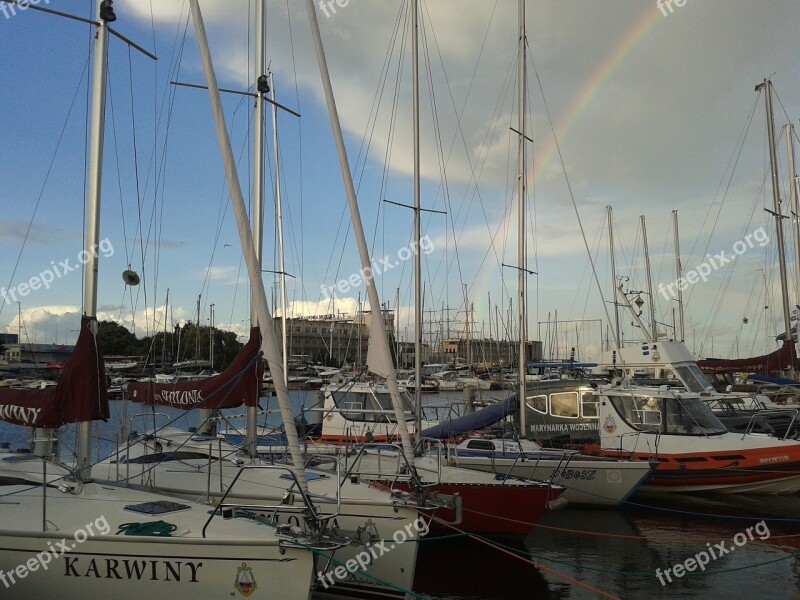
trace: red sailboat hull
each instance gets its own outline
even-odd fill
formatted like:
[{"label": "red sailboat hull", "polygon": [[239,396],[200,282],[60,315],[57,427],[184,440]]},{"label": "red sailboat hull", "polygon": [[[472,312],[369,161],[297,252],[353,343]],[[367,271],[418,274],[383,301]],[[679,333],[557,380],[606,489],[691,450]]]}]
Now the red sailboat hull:
[{"label": "red sailboat hull", "polygon": [[[467,483],[442,483],[429,488],[433,492],[445,495],[460,495],[462,499],[462,523],[453,525],[464,532],[480,534],[501,534],[526,535],[547,508],[549,502],[559,497],[563,490],[546,486],[494,485]],[[438,509],[430,525],[431,531],[442,533],[453,533],[453,529],[439,521],[451,522],[456,519],[455,509]],[[406,485],[397,486],[409,490]]]}]

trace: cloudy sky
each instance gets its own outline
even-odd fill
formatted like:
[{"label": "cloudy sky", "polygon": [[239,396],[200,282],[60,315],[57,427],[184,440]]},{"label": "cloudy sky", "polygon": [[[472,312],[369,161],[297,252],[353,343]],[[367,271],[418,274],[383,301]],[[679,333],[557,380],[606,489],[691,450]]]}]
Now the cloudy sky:
[{"label": "cloudy sky", "polygon": [[[683,7],[647,0],[527,1],[528,59],[528,267],[539,274],[529,278],[529,329],[563,357],[577,343],[581,358],[594,358],[609,321],[594,283],[571,197],[577,204],[606,302],[612,288],[605,207],[612,204],[618,274],[630,290],[646,290],[639,215],[646,216],[654,283],[666,286],[675,279],[670,215],[678,210],[684,269],[710,272],[685,292],[687,343],[701,355],[746,356],[775,349],[774,335],[782,331],[775,223],[763,209],[773,206],[763,96],[753,88],[765,78],[772,78],[783,211],[789,214],[785,122],[800,119],[799,5],[794,0],[688,0]],[[204,323],[214,303],[216,325],[246,330],[249,294],[206,92],[169,85],[170,80],[204,84],[187,0],[117,0],[115,28],[159,56],[156,64],[115,39],[111,42],[101,238],[108,238],[100,268],[100,314],[131,324],[140,336],[193,317],[198,296]],[[510,297],[516,305],[516,271],[501,264],[517,265],[516,145],[517,99],[517,2],[510,0],[421,1],[422,206],[448,214],[425,213],[422,227],[433,248],[423,256],[426,328],[445,329],[443,315],[450,313],[452,331],[463,329],[465,285],[477,335],[508,335]],[[23,338],[39,342],[73,342],[81,307],[79,256],[82,247],[88,60],[92,40],[90,27],[39,12],[6,9],[0,17],[0,94],[2,98],[0,184],[0,287],[0,326],[16,333],[21,309]],[[367,235],[375,260],[388,256],[394,267],[377,278],[382,301],[401,308],[400,335],[412,333],[412,262],[403,260],[412,237],[412,212],[382,201],[413,202],[409,2],[398,0],[351,0],[316,6]],[[303,116],[278,116],[290,309],[293,315],[355,311],[363,285],[336,291],[335,305],[322,292],[358,271],[359,266],[303,1],[269,0],[267,48],[279,101]],[[221,86],[244,91],[253,87],[254,0],[200,0]],[[226,95],[225,109],[246,197],[252,193],[252,101],[244,96]],[[658,328],[673,336],[674,299],[655,291]],[[275,270],[274,211],[267,197],[264,269]],[[43,0],[39,5],[84,16],[93,14],[89,0]],[[786,220],[791,305],[797,304],[794,251]],[[48,290],[18,287],[47,270],[55,274]],[[733,253],[750,233],[751,243],[728,265],[705,257]],[[120,273],[130,267],[143,277],[139,288],[125,288]],[[621,317],[625,340],[639,337],[627,312]],[[544,321],[561,320],[555,340]],[[274,294],[273,275],[264,274],[268,294]],[[57,270],[68,258],[74,271]],[[271,188],[275,167],[266,167]]]}]

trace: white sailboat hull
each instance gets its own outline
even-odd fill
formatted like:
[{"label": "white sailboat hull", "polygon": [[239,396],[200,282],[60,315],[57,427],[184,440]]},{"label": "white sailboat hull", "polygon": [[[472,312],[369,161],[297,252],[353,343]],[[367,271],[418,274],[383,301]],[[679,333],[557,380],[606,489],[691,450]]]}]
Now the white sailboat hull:
[{"label": "white sailboat hull", "polygon": [[[406,590],[413,588],[417,549],[417,539],[424,528],[419,524],[417,511],[392,502],[386,492],[370,488],[367,483],[357,484],[346,481],[342,484],[340,512],[335,520],[338,535],[355,535],[359,530],[371,532],[375,543],[393,545],[393,549],[370,561],[365,574],[354,572],[347,575],[346,581],[373,589],[379,582],[386,582]],[[230,487],[240,468],[228,460],[214,461],[211,466],[211,477],[207,461],[195,459],[160,463],[128,464],[119,465],[119,477],[130,477],[131,485],[193,500],[200,498],[216,503]],[[292,483],[282,471],[257,469],[244,472],[237,480],[224,502],[258,505],[280,505]],[[338,483],[335,475],[308,471],[309,490],[319,511],[328,515],[335,511],[336,490]],[[326,572],[367,550],[363,543],[356,543],[336,550],[336,562],[332,563]],[[100,478],[113,481],[117,476],[117,464],[105,462],[95,466],[94,471]],[[409,543],[395,544],[393,535],[401,531],[409,538]],[[295,505],[303,501],[295,488]],[[318,578],[318,586],[323,586],[323,579]]]},{"label": "white sailboat hull", "polygon": [[571,504],[610,506],[622,504],[638,489],[651,472],[649,464],[642,461],[608,461],[593,459],[574,459],[569,461],[544,459],[517,460],[509,458],[467,457],[460,456],[450,461],[453,465],[487,472],[500,473],[527,479],[549,481],[562,486],[566,489],[562,495]]},{"label": "white sailboat hull", "polygon": [[[288,546],[277,537],[275,527],[240,518],[226,520],[216,516],[202,533],[210,515],[208,507],[189,503],[175,511],[151,515],[133,512],[126,507],[147,502],[172,502],[166,497],[112,486],[90,483],[71,491],[62,491],[50,486],[44,499],[41,488],[23,484],[0,486],[4,495],[0,510],[0,597],[11,600],[33,598],[96,598],[170,600],[183,597],[226,598],[243,597],[254,584],[260,597],[276,600],[308,600],[314,571],[314,555],[309,549]],[[176,526],[170,537],[147,535],[126,535],[119,533],[121,526],[129,523],[152,524],[161,521]]]},{"label": "white sailboat hull", "polygon": [[[311,564],[309,551],[289,549],[284,555],[277,544],[268,547],[263,544],[245,545],[244,541],[212,541],[171,538],[142,538],[111,535],[77,545],[74,550],[52,559],[45,570],[35,557],[50,546],[57,548],[62,539],[60,531],[43,534],[7,531],[0,534],[0,565],[9,587],[0,582],[0,597],[9,600],[37,598],[100,598],[166,600],[192,596],[205,598],[242,597],[246,596],[236,587],[240,568],[248,569],[257,585],[257,597],[308,600],[311,581]],[[29,571],[23,579],[18,576],[20,565],[38,565],[37,571]]]}]

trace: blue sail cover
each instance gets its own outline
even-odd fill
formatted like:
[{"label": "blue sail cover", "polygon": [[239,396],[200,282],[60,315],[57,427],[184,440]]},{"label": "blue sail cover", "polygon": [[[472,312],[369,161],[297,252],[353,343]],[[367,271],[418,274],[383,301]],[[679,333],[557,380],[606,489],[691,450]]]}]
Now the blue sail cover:
[{"label": "blue sail cover", "polygon": [[444,439],[484,428],[493,424],[508,416],[517,412],[518,408],[517,397],[513,395],[506,399],[459,418],[441,423],[422,432],[421,436],[425,438]]},{"label": "blue sail cover", "polygon": [[760,375],[751,374],[747,376],[750,380],[762,383],[767,383],[781,385],[800,386],[800,382],[791,379],[775,377],[771,377]]}]

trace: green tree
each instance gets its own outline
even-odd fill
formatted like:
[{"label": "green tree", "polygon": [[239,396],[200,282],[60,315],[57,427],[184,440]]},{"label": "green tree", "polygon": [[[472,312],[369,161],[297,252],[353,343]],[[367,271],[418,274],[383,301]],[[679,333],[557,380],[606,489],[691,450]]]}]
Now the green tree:
[{"label": "green tree", "polygon": [[[165,333],[161,332],[139,339],[124,326],[112,321],[101,321],[97,337],[99,348],[103,355],[136,356],[146,357],[147,362],[160,365],[164,358],[164,366],[168,367],[178,360],[210,360],[210,330],[208,326],[198,328],[192,323],[184,325],[182,329]],[[229,365],[243,346],[236,338],[236,334],[231,331],[225,331],[213,328],[214,368],[220,371]],[[199,341],[199,355],[196,356],[198,345]],[[181,349],[177,347],[179,338]]]},{"label": "green tree", "polygon": [[[181,361],[186,360],[210,360],[210,342],[211,328],[207,326],[197,327],[193,324],[187,324],[181,332],[179,357]],[[236,333],[229,331],[223,331],[213,327],[213,362],[215,370],[222,370],[230,364],[243,346],[236,338]]]},{"label": "green tree", "polygon": [[122,325],[113,321],[101,321],[97,336],[98,347],[103,355],[136,356],[140,355],[140,342],[135,335]]},{"label": "green tree", "polygon": [[214,361],[216,370],[221,370],[228,366],[243,347],[242,343],[238,341],[235,332],[229,331],[224,331],[214,328]]},{"label": "green tree", "polygon": [[163,333],[159,332],[152,336],[147,336],[139,340],[140,346],[140,354],[147,357],[148,363],[153,363],[157,365],[170,366],[175,362],[175,351],[177,339],[177,335],[172,332]]}]

